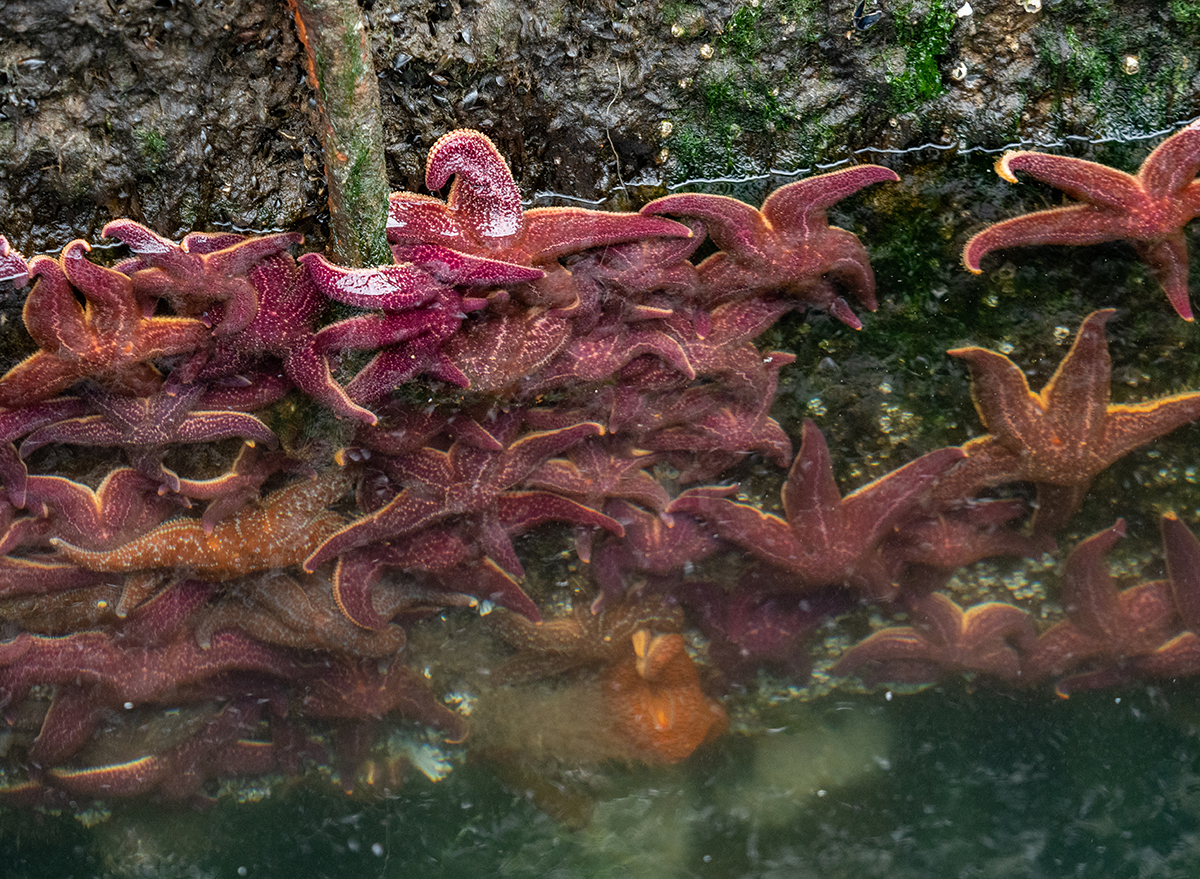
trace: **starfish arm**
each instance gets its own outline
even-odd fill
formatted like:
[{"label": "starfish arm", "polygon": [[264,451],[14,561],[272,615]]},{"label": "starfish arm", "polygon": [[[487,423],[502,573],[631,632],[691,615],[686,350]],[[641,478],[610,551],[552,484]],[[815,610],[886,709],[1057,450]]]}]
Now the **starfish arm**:
[{"label": "starfish arm", "polygon": [[930,452],[847,495],[838,508],[839,530],[851,534],[868,546],[874,545],[906,515],[911,512],[919,498],[932,487],[933,483],[965,456],[961,448],[953,447]]},{"label": "starfish arm", "polygon": [[823,213],[827,208],[866,187],[881,182],[898,182],[900,178],[893,170],[881,166],[866,164],[838,170],[800,180],[777,189],[768,196],[761,209],[762,213],[773,226],[779,229],[809,230],[814,221],[822,226],[826,223]]},{"label": "starfish arm", "polygon": [[1016,452],[1024,446],[1023,438],[1034,435],[1043,413],[1040,403],[1029,387],[1027,379],[1019,367],[1004,355],[979,347],[950,349],[947,353],[966,361],[971,372],[973,401],[981,421],[992,436],[1006,447]]},{"label": "starfish arm", "polygon": [[394,245],[422,244],[431,243],[461,250],[471,247],[472,243],[459,224],[459,220],[443,201],[434,197],[406,192],[396,192],[390,196],[386,233],[389,242]]},{"label": "starfish arm", "polygon": [[618,521],[584,504],[553,494],[537,491],[507,492],[497,498],[498,520],[506,533],[518,535],[548,521],[561,521],[603,528],[620,537],[624,536],[625,530]]},{"label": "starfish arm", "polygon": [[1160,646],[1153,652],[1136,658],[1133,662],[1138,675],[1152,678],[1170,678],[1189,677],[1200,674],[1200,635],[1189,630],[1178,634]]},{"label": "starfish arm", "polygon": [[185,443],[209,442],[224,439],[238,437],[264,443],[270,448],[275,448],[278,444],[278,438],[264,423],[254,416],[244,413],[221,411],[192,411],[179,425],[175,432],[174,441]]},{"label": "starfish arm", "polygon": [[764,265],[771,263],[771,254],[767,251],[778,235],[763,215],[753,207],[731,197],[694,193],[684,193],[662,197],[650,202],[641,209],[642,214],[651,215],[666,214],[703,220],[707,231],[714,244],[730,258]]},{"label": "starfish arm", "polygon": [[535,265],[549,262],[570,254],[593,248],[656,237],[665,238],[691,238],[693,233],[687,226],[664,218],[635,213],[614,213],[574,208],[536,208],[525,213],[526,230],[520,241],[520,248]]},{"label": "starfish arm", "polygon": [[941,665],[942,651],[927,640],[922,634],[912,627],[890,627],[875,632],[846,652],[830,670],[830,675],[844,678],[858,673],[868,684],[884,680],[897,683],[919,683],[937,680],[945,673]]},{"label": "starfish arm", "polygon": [[1092,312],[1083,322],[1066,357],[1061,361],[1054,374],[1038,396],[1044,414],[1041,422],[1049,429],[1051,443],[1059,449],[1085,448],[1105,434],[1110,393],[1111,363],[1105,332],[1106,323],[1116,313],[1112,308]]},{"label": "starfish arm", "polygon": [[1138,176],[1145,191],[1155,198],[1173,197],[1193,184],[1200,170],[1200,123],[1194,122],[1162,142],[1146,159],[1139,170]]},{"label": "starfish arm", "polygon": [[854,297],[862,306],[870,311],[875,311],[879,305],[875,296],[875,279],[866,249],[856,235],[840,228],[832,227],[821,237],[820,248],[825,267],[825,275]]},{"label": "starfish arm", "polygon": [[29,272],[27,264],[19,252],[11,249],[9,242],[4,236],[0,234],[0,281],[11,281],[17,289],[25,286],[29,279]]},{"label": "starfish arm", "polygon": [[1061,602],[1072,624],[1083,633],[1098,640],[1111,641],[1118,640],[1124,627],[1118,590],[1105,560],[1107,553],[1125,533],[1124,519],[1119,519],[1112,527],[1096,534],[1078,544],[1069,555],[1064,572]]},{"label": "starfish arm", "polygon": [[44,718],[38,735],[28,753],[28,758],[34,766],[47,767],[63,763],[88,741],[106,714],[98,694],[93,687],[77,687],[65,685],[58,687]]},{"label": "starfish arm", "polygon": [[536,623],[542,618],[538,607],[522,589],[515,579],[488,558],[469,567],[474,579],[472,593],[499,606],[516,612]]},{"label": "starfish arm", "polygon": [[369,548],[364,551],[350,551],[340,556],[335,569],[333,581],[333,595],[338,608],[352,623],[365,630],[378,631],[387,628],[389,620],[378,613],[373,602],[373,587],[378,581],[382,566]]},{"label": "starfish arm", "polygon": [[200,320],[182,317],[153,317],[140,320],[132,330],[132,348],[140,359],[146,360],[195,352],[205,347],[210,340],[211,332]]},{"label": "starfish arm", "polygon": [[322,542],[304,562],[304,570],[313,572],[317,567],[349,550],[409,534],[441,521],[449,515],[442,504],[437,501],[418,497],[411,491],[405,490],[377,511],[354,521],[339,529]]},{"label": "starfish arm", "polygon": [[137,320],[140,316],[129,277],[122,273],[96,264],[86,259],[84,253],[91,251],[91,245],[80,239],[76,239],[63,248],[60,260],[64,274],[74,287],[80,290],[89,304],[89,320],[100,334],[118,333]]},{"label": "starfish arm", "polygon": [[540,431],[525,435],[508,446],[501,471],[497,479],[497,484],[505,488],[515,485],[544,461],[567,450],[587,437],[603,435],[604,427],[596,422],[583,422],[570,427]]},{"label": "starfish arm", "polygon": [[23,320],[30,335],[38,346],[45,351],[58,351],[61,346],[71,350],[72,346],[80,344],[78,340],[89,335],[90,331],[85,320],[83,308],[77,300],[58,261],[45,256],[38,256],[29,262],[29,274],[36,279],[33,289],[26,298],[23,309]]},{"label": "starfish arm", "polygon": [[426,304],[437,297],[439,285],[428,274],[411,263],[356,269],[347,269],[331,263],[320,253],[306,253],[299,258],[316,286],[329,298],[342,303],[364,308],[379,309],[393,312],[410,310]]},{"label": "starfish arm", "polygon": [[1200,543],[1188,526],[1174,515],[1169,513],[1161,519],[1161,529],[1168,577],[1175,605],[1186,628],[1193,631],[1200,631]]},{"label": "starfish arm", "polygon": [[980,262],[985,255],[993,251],[1012,247],[1050,244],[1059,245],[1089,245],[1130,238],[1130,224],[1119,216],[1087,204],[1082,204],[1043,210],[1021,215],[987,227],[968,240],[962,255],[963,265],[976,275],[982,272]]},{"label": "starfish arm", "polygon": [[[801,449],[792,466],[781,492],[785,516],[794,529],[803,527],[806,533],[820,534],[828,531],[834,524],[825,520],[832,518],[842,503],[842,497],[833,475],[830,453],[823,434],[811,419],[805,419],[802,429]],[[831,539],[827,536],[823,543],[828,543]]]},{"label": "starfish arm", "polygon": [[1117,404],[1109,407],[1100,453],[1105,461],[1105,466],[1128,452],[1195,420],[1200,416],[1200,392],[1190,392],[1135,404]]},{"label": "starfish arm", "polygon": [[676,498],[668,508],[671,513],[686,513],[705,520],[721,538],[740,545],[758,557],[772,564],[790,570],[796,570],[803,566],[806,554],[796,535],[788,523],[776,516],[765,513],[754,506],[688,491]]},{"label": "starfish arm", "polygon": [[[492,259],[434,244],[416,244],[402,247],[403,259],[398,262],[411,262],[438,281],[445,284],[489,287],[538,281],[546,277],[546,272],[538,268]],[[394,253],[402,248],[394,248]]]},{"label": "starfish arm", "polygon": [[1060,156],[1032,151],[1007,151],[995,164],[995,172],[1009,183],[1017,183],[1016,171],[1023,171],[1065,193],[1073,199],[1121,213],[1146,200],[1146,194],[1138,180],[1133,176],[1105,165],[1072,157]]},{"label": "starfish arm", "polygon": [[446,203],[449,210],[461,217],[460,223],[470,229],[483,240],[506,238],[519,232],[523,224],[520,194],[506,162],[492,141],[480,132],[460,128],[444,135],[430,148],[426,165],[426,186],[431,191],[440,190],[450,178],[454,177]]},{"label": "starfish arm", "polygon": [[962,622],[963,640],[966,644],[997,644],[1007,648],[1009,643],[1015,645],[1018,653],[1030,651],[1037,637],[1037,631],[1032,616],[1022,608],[1000,602],[990,602],[968,608],[964,613]]},{"label": "starfish arm", "polygon": [[343,388],[332,377],[328,362],[324,356],[316,352],[312,339],[290,350],[284,358],[284,369],[287,376],[301,391],[321,403],[340,416],[352,418],[368,425],[375,425],[378,420],[374,413],[354,403]]},{"label": "starfish arm", "polygon": [[95,415],[66,420],[45,426],[31,433],[22,443],[20,448],[22,457],[27,457],[39,448],[52,443],[92,446],[112,446],[121,445],[126,438],[125,433],[107,422],[104,417]]},{"label": "starfish arm", "polygon": [[274,233],[263,236],[249,236],[220,248],[206,252],[204,257],[205,273],[219,277],[238,277],[247,275],[252,269],[265,260],[283,252],[293,245],[303,243],[304,237],[299,233]]},{"label": "starfish arm", "polygon": [[22,407],[50,397],[68,388],[88,374],[88,365],[76,360],[64,360],[43,351],[39,351],[17,364],[0,379],[0,406],[11,407]]},{"label": "starfish arm", "polygon": [[1167,294],[1169,301],[1179,316],[1190,322],[1194,319],[1188,296],[1188,272],[1189,260],[1186,240],[1182,230],[1178,230],[1153,241],[1134,241],[1133,245],[1143,262],[1147,264],[1155,278]]},{"label": "starfish arm", "polygon": [[1054,533],[1064,528],[1081,508],[1084,499],[1091,486],[1091,478],[1077,472],[1072,483],[1061,485],[1038,481],[1035,508],[1030,527],[1032,536],[1036,539],[1050,538]]}]

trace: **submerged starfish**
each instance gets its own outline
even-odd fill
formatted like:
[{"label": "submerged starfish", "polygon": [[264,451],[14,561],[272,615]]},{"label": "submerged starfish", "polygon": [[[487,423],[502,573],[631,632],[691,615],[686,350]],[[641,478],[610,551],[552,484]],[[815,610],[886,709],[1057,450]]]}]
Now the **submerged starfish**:
[{"label": "submerged starfish", "polygon": [[996,173],[1007,181],[1017,183],[1015,171],[1023,171],[1061,190],[1081,203],[1025,214],[991,226],[972,237],[964,248],[963,261],[968,270],[979,274],[981,258],[990,251],[1016,246],[1043,244],[1081,245],[1128,239],[1164,289],[1177,313],[1187,321],[1194,320],[1187,292],[1188,256],[1183,227],[1200,213],[1200,122],[1194,122],[1157,146],[1134,176],[1100,164],[1076,158],[1025,151],[1007,151],[995,164]]},{"label": "submerged starfish", "polygon": [[335,468],[314,478],[293,483],[268,495],[259,505],[246,508],[216,524],[209,532],[200,520],[189,518],[170,521],[115,549],[106,551],[88,551],[60,540],[51,541],[67,560],[93,571],[128,572],[160,568],[182,568],[210,580],[227,580],[254,572],[298,564],[343,523],[341,516],[325,510],[350,488],[350,477],[343,468]]},{"label": "submerged starfish", "polygon": [[219,410],[199,410],[195,408],[205,390],[202,384],[181,385],[171,380],[154,396],[132,397],[92,389],[84,395],[98,414],[66,419],[38,428],[25,439],[21,447],[22,458],[49,443],[92,446],[119,446],[125,450],[134,468],[151,479],[156,479],[174,493],[181,487],[178,475],[163,465],[163,458],[169,446],[176,443],[199,443],[235,437],[240,437],[274,446],[277,442],[275,435],[263,422],[249,414]]},{"label": "submerged starfish", "polygon": [[715,496],[710,489],[687,491],[673,502],[667,512],[686,512],[707,522],[721,538],[737,544],[759,558],[794,574],[798,588],[808,589],[843,584],[865,589],[873,597],[884,597],[893,591],[891,575],[878,550],[881,541],[941,475],[963,457],[960,449],[943,449],[931,452],[843,497],[834,479],[828,447],[820,430],[810,419],[804,422],[802,444],[781,493],[786,519],[762,512],[758,507]]},{"label": "submerged starfish", "polygon": [[801,180],[776,190],[764,201],[761,211],[731,197],[693,193],[670,195],[651,202],[642,208],[642,214],[664,214],[701,219],[720,252],[705,259],[697,268],[712,300],[743,298],[767,291],[775,291],[824,308],[847,325],[859,330],[862,324],[832,283],[837,282],[868,310],[876,310],[875,280],[865,249],[855,234],[828,224],[827,208],[870,184],[900,179],[892,170],[877,165],[861,165]]},{"label": "submerged starfish", "polygon": [[962,446],[967,458],[935,489],[938,501],[954,502],[971,495],[979,487],[1023,480],[1037,484],[1038,505],[1033,524],[1035,534],[1046,535],[1062,527],[1080,506],[1093,478],[1120,457],[1200,416],[1200,392],[1185,393],[1134,404],[1110,404],[1111,361],[1103,328],[1115,311],[1102,309],[1086,317],[1068,354],[1040,393],[1032,393],[1024,372],[1005,355],[975,346],[947,352],[968,362],[972,376],[972,392],[978,413],[989,433]]},{"label": "submerged starfish", "polygon": [[[163,379],[151,361],[176,354],[190,353],[206,345],[211,333],[201,321],[180,317],[144,317],[135,299],[130,279],[120,272],[98,266],[83,257],[91,246],[79,239],[66,245],[59,260],[35,256],[28,271],[37,281],[25,301],[23,316],[26,327],[40,349],[0,378],[0,407],[28,406],[52,396],[86,377],[93,377],[107,387],[126,393],[152,394],[160,387]],[[77,300],[75,289],[83,293],[84,305]]]},{"label": "submerged starfish", "polygon": [[1005,603],[990,602],[963,609],[941,593],[932,593],[913,602],[912,610],[913,626],[887,628],[874,633],[847,652],[830,670],[836,676],[860,674],[867,683],[932,683],[951,673],[974,672],[1011,683],[1021,679],[1021,654],[1030,650],[1036,636],[1032,617],[1024,610]]}]

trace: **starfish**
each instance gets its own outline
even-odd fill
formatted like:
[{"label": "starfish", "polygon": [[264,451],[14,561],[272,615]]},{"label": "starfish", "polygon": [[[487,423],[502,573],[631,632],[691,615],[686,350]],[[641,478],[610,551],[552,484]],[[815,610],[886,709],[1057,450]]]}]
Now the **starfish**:
[{"label": "starfish", "polygon": [[28,476],[28,470],[14,444],[14,440],[45,425],[83,415],[87,412],[87,403],[81,398],[72,396],[56,398],[15,409],[0,412],[0,479],[3,483],[5,494],[12,506],[18,509],[25,507]]},{"label": "starfish", "polygon": [[478,539],[485,553],[508,570],[520,575],[524,574],[499,515],[502,496],[510,507],[509,516],[540,515],[549,504],[571,502],[542,492],[523,493],[515,489],[541,463],[585,438],[604,432],[599,423],[582,423],[569,428],[535,432],[512,439],[522,413],[514,412],[501,417],[495,433],[503,436],[503,451],[481,449],[457,439],[446,452],[428,448],[397,460],[396,471],[405,487],[383,507],[343,527],[323,542],[304,564],[308,572],[346,551],[378,542],[394,540],[457,516],[476,515]]},{"label": "starfish", "polygon": [[[385,657],[397,655],[406,643],[405,629],[398,625],[389,625],[377,631],[367,630],[352,623],[339,609],[334,600],[330,580],[314,575],[297,578],[288,573],[272,571],[236,584],[217,605],[206,613],[196,626],[196,637],[201,646],[209,645],[214,632],[224,629],[238,629],[260,641],[285,647],[327,651],[341,655],[359,657]],[[388,620],[420,603],[421,595],[414,595],[389,584],[381,584],[374,593],[377,614]]]},{"label": "starfish", "polygon": [[313,478],[292,483],[266,496],[260,504],[244,509],[216,524],[210,533],[199,519],[185,518],[172,520],[115,549],[104,551],[86,550],[57,539],[51,541],[64,559],[90,570],[113,572],[129,572],[163,568],[182,568],[208,580],[222,581],[265,570],[298,564],[344,523],[340,516],[325,509],[349,490],[351,477],[341,468],[335,468]]},{"label": "starfish", "polygon": [[303,236],[297,233],[279,233],[257,238],[231,233],[190,233],[178,245],[130,219],[109,222],[102,230],[102,236],[120,238],[136,256],[118,265],[118,269],[131,277],[134,291],[150,311],[157,298],[166,298],[177,314],[213,320],[213,303],[220,303],[220,320],[213,332],[218,337],[236,334],[250,325],[259,307],[258,293],[247,277],[253,267],[265,259],[303,241]]},{"label": "starfish", "polygon": [[22,458],[48,443],[94,446],[119,446],[124,448],[134,468],[149,478],[158,480],[172,492],[179,492],[180,480],[177,474],[163,466],[163,458],[169,446],[176,443],[200,443],[239,436],[275,447],[277,440],[274,433],[258,419],[245,413],[194,409],[205,389],[200,383],[182,385],[170,380],[159,392],[147,397],[129,397],[91,389],[84,394],[98,414],[66,419],[38,428],[25,439],[21,447]]},{"label": "starfish", "polygon": [[625,741],[632,757],[649,763],[674,764],[688,757],[703,743],[719,737],[729,728],[726,714],[720,704],[708,698],[702,690],[698,673],[681,635],[640,629],[631,638],[633,652],[624,661],[608,670],[603,679],[605,709],[610,713],[616,734]]},{"label": "starfish", "polygon": [[12,249],[8,241],[4,236],[0,234],[0,281],[10,281],[17,289],[25,286],[29,279],[28,265],[22,257],[20,253]]},{"label": "starfish", "polygon": [[[107,388],[135,394],[151,394],[158,390],[163,380],[151,361],[165,357],[193,352],[207,344],[210,330],[200,321],[184,317],[144,317],[135,299],[130,280],[125,274],[93,264],[82,255],[91,249],[86,242],[77,239],[66,245],[59,260],[35,256],[28,271],[37,281],[25,302],[23,313],[25,325],[40,350],[13,367],[0,380],[0,407],[26,407],[57,394],[84,377],[93,377]],[[84,305],[76,299],[75,289],[83,293]]]},{"label": "starfish", "polygon": [[826,211],[830,206],[869,185],[900,179],[892,170],[874,165],[861,165],[797,181],[770,193],[760,211],[732,197],[683,192],[658,199],[642,207],[642,214],[668,214],[702,220],[719,251],[697,266],[711,301],[752,297],[773,290],[806,303],[823,307],[848,326],[860,330],[862,325],[834,284],[844,287],[861,305],[872,311],[876,310],[875,282],[865,248],[853,233],[829,225]]},{"label": "starfish", "polygon": [[945,472],[963,456],[959,449],[942,449],[927,454],[842,498],[835,482],[828,447],[821,432],[811,420],[804,421],[802,445],[781,492],[786,519],[764,513],[757,507],[714,496],[709,489],[685,492],[670,505],[668,513],[685,512],[706,521],[722,539],[738,544],[760,559],[795,574],[797,588],[812,589],[824,586],[846,585],[864,589],[873,597],[886,597],[894,591],[890,574],[878,550],[881,541]]},{"label": "starfish", "polygon": [[[1113,526],[1084,540],[1073,549],[1066,564],[1060,601],[1068,616],[1039,637],[1025,665],[1025,677],[1032,683],[1053,676],[1063,676],[1056,685],[1059,695],[1125,678],[1119,666],[1128,659],[1153,653],[1178,632],[1176,612],[1169,585],[1163,581],[1151,581],[1120,591],[1104,560],[1106,554],[1125,533],[1125,520],[1118,520]],[[1108,673],[1115,670],[1115,677],[1110,678]]]},{"label": "starfish", "polygon": [[[530,474],[524,483],[530,488],[564,495],[594,509],[600,509],[608,498],[628,498],[657,513],[664,513],[670,499],[665,489],[644,469],[655,463],[655,455],[639,450],[627,451],[615,449],[598,438],[580,443],[567,451],[567,457],[547,460]],[[576,530],[576,550],[581,561],[589,562],[594,527],[578,526]]]},{"label": "starfish", "polygon": [[1005,355],[978,347],[955,349],[947,352],[966,361],[972,373],[972,393],[978,413],[989,433],[963,445],[966,458],[934,491],[938,503],[952,503],[972,495],[979,487],[1017,481],[1034,482],[1038,489],[1038,503],[1033,522],[1034,535],[1046,535],[1062,527],[1079,508],[1093,478],[1120,457],[1200,416],[1200,393],[1179,394],[1135,404],[1110,404],[1111,361],[1103,328],[1114,313],[1112,309],[1094,312],[1083,321],[1072,347],[1040,394],[1032,393],[1023,371]]},{"label": "starfish", "polygon": [[911,609],[913,626],[887,628],[874,633],[845,653],[830,671],[837,676],[859,674],[869,686],[879,682],[900,683],[933,683],[952,673],[974,673],[1014,684],[1022,678],[1021,656],[1030,649],[1036,637],[1033,620],[1026,611],[1009,604],[990,602],[962,609],[942,593],[933,593],[913,601]]},{"label": "starfish", "polygon": [[988,227],[971,238],[963,250],[963,263],[972,272],[981,273],[980,260],[990,251],[1016,246],[1044,244],[1084,245],[1128,239],[1164,289],[1175,311],[1187,321],[1194,320],[1187,291],[1188,257],[1183,227],[1200,213],[1200,181],[1195,180],[1200,169],[1200,123],[1194,122],[1161,143],[1146,159],[1134,176],[1104,165],[1075,158],[1028,151],[1007,151],[995,164],[997,174],[1011,183],[1017,183],[1015,171],[1022,171],[1062,191],[1080,203],[1025,214]]},{"label": "starfish", "polygon": [[408,245],[439,245],[466,253],[526,266],[546,266],[567,255],[595,247],[656,237],[691,238],[690,228],[661,218],[569,208],[538,208],[522,211],[520,193],[506,162],[490,139],[478,131],[459,129],[442,136],[429,150],[426,167],[426,185],[430,191],[438,191],[454,178],[446,200],[400,192],[391,195],[387,235],[399,259],[406,259]]},{"label": "starfish", "polygon": [[0,552],[6,553],[19,546],[45,545],[49,538],[57,537],[90,549],[106,549],[119,544],[157,525],[178,508],[178,502],[158,494],[158,482],[133,469],[119,468],[108,474],[95,492],[85,485],[60,477],[35,475],[28,479],[28,496],[34,515],[14,521],[0,539]]},{"label": "starfish", "polygon": [[539,373],[571,341],[573,328],[569,318],[554,310],[527,309],[511,302],[490,310],[481,319],[467,322],[461,331],[447,340],[444,352],[449,361],[467,377],[472,390],[488,393],[512,393],[519,385],[530,384],[534,386],[529,395],[536,395]]},{"label": "starfish", "polygon": [[587,668],[599,669],[621,663],[629,653],[630,639],[639,631],[670,633],[681,631],[684,623],[683,614],[678,606],[658,595],[628,598],[610,603],[601,610],[593,612],[582,600],[570,611],[551,619],[533,621],[523,615],[499,608],[486,617],[488,624],[516,653],[495,670],[498,680],[510,684],[559,677]]},{"label": "starfish", "polygon": [[257,305],[253,319],[241,330],[219,336],[211,351],[205,351],[185,367],[184,379],[195,377],[205,381],[243,373],[263,355],[274,355],[282,360],[283,372],[296,387],[340,416],[353,418],[368,424],[376,422],[374,414],[353,402],[342,387],[333,380],[325,353],[317,350],[317,336],[312,324],[327,304],[307,272],[286,253],[265,256],[249,272],[249,281],[255,293]]}]

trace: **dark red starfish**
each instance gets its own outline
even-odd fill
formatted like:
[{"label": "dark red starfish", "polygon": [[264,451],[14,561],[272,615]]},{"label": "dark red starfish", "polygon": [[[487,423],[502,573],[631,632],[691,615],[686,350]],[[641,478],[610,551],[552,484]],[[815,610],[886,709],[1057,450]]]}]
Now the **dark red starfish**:
[{"label": "dark red starfish", "polygon": [[854,234],[828,224],[827,208],[865,187],[880,182],[900,180],[892,170],[874,165],[861,165],[797,181],[770,193],[760,211],[732,197],[692,193],[672,195],[652,201],[641,209],[643,214],[663,214],[701,219],[720,252],[705,259],[698,268],[710,301],[750,297],[771,290],[826,309],[845,324],[857,329],[863,325],[834,286],[834,281],[870,311],[876,310],[875,281],[865,248]]},{"label": "dark red starfish", "polygon": [[1200,392],[1179,394],[1134,404],[1110,404],[1111,361],[1103,327],[1115,313],[1111,309],[1094,312],[1085,319],[1068,354],[1040,393],[1032,393],[1024,372],[1005,355],[975,346],[947,352],[968,362],[972,376],[972,393],[979,415],[989,433],[962,446],[967,458],[935,490],[939,502],[951,503],[972,495],[979,487],[1015,481],[1034,482],[1038,489],[1038,503],[1033,524],[1035,534],[1049,534],[1062,527],[1079,508],[1093,478],[1120,457],[1200,416]]},{"label": "dark red starfish", "polygon": [[[214,332],[217,337],[235,334],[247,328],[254,318],[259,305],[257,293],[248,276],[252,268],[266,258],[282,252],[292,245],[304,241],[299,233],[280,233],[259,237],[249,237],[234,233],[190,233],[178,245],[131,220],[116,220],[103,227],[102,236],[120,238],[136,256],[118,265],[118,269],[131,277],[134,290],[149,314],[157,298],[166,298],[177,314],[204,318],[217,324]],[[214,310],[214,304],[219,304],[219,316]]]},{"label": "dark red starfish", "polygon": [[1081,245],[1128,239],[1167,293],[1169,300],[1179,315],[1190,322],[1193,318],[1188,296],[1188,253],[1183,227],[1200,213],[1200,123],[1194,122],[1161,143],[1145,160],[1134,176],[1100,164],[1072,157],[1051,155],[1030,151],[1007,151],[995,164],[997,175],[1016,184],[1016,171],[1024,171],[1062,191],[1080,203],[1025,214],[990,226],[972,237],[964,248],[963,263],[972,272],[981,273],[980,260],[990,251],[1016,246],[1046,244]]},{"label": "dark red starfish", "polygon": [[1009,604],[994,602],[977,605],[964,610],[943,594],[933,593],[912,602],[912,626],[886,628],[874,633],[845,653],[830,671],[837,676],[860,675],[869,686],[879,682],[898,683],[932,683],[950,674],[975,673],[1014,684],[1022,678],[1021,656],[1032,646],[1037,634],[1032,619],[1026,611]]},{"label": "dark red starfish", "polygon": [[737,544],[764,561],[795,574],[798,588],[813,589],[824,586],[846,585],[864,589],[873,597],[887,596],[894,590],[891,575],[878,550],[881,541],[946,471],[963,456],[960,449],[942,449],[927,454],[842,498],[833,476],[828,447],[821,432],[811,420],[805,420],[801,447],[781,492],[786,519],[761,512],[757,507],[714,496],[707,490],[685,492],[670,505],[669,513],[685,512],[703,519],[724,539]]},{"label": "dark red starfish", "polygon": [[272,431],[254,416],[239,412],[198,410],[194,409],[204,391],[202,384],[181,385],[171,381],[159,392],[149,397],[130,397],[94,390],[86,394],[90,404],[99,414],[67,419],[39,428],[27,437],[20,448],[23,458],[48,443],[95,446],[118,446],[125,449],[134,468],[152,479],[157,479],[171,491],[177,492],[181,486],[178,475],[163,466],[163,456],[171,444],[208,442],[238,436],[275,447],[277,439]]}]

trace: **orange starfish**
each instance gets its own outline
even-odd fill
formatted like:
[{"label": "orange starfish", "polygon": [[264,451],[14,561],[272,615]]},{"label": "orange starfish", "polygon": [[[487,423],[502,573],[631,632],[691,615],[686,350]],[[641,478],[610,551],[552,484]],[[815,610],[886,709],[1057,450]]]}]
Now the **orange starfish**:
[{"label": "orange starfish", "polygon": [[604,679],[605,704],[614,719],[615,732],[627,742],[633,756],[646,762],[671,764],[686,759],[700,744],[723,734],[729,724],[723,708],[703,693],[696,668],[686,650],[682,636],[677,634],[654,634],[643,628],[632,635],[634,654],[608,671]]},{"label": "orange starfish", "polygon": [[1025,480],[1036,484],[1038,505],[1033,524],[1035,534],[1048,534],[1062,527],[1079,508],[1093,478],[1120,457],[1200,416],[1200,392],[1184,393],[1134,404],[1110,404],[1111,361],[1103,328],[1115,310],[1096,311],[1085,319],[1070,350],[1040,394],[1032,392],[1022,370],[1005,355],[976,346],[947,352],[968,362],[972,377],[972,392],[979,415],[989,433],[963,445],[966,458],[937,485],[933,496],[944,502],[957,501],[974,493],[980,487]]},{"label": "orange starfish", "polygon": [[162,568],[182,568],[208,580],[223,581],[258,571],[297,565],[344,523],[341,517],[325,509],[350,489],[351,478],[343,468],[336,468],[312,479],[293,483],[268,495],[260,504],[246,508],[220,522],[208,533],[200,519],[184,518],[169,521],[112,551],[89,551],[57,539],[52,541],[66,559],[84,568],[108,572],[128,572]]}]

